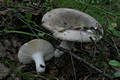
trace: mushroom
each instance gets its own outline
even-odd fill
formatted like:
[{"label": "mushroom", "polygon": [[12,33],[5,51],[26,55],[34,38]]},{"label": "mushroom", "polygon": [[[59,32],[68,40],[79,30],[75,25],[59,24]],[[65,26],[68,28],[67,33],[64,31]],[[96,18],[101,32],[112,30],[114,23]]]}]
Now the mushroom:
[{"label": "mushroom", "polygon": [[45,65],[46,67],[45,62],[46,61],[50,59],[54,56],[54,46],[53,48],[52,44],[45,40],[41,39],[34,39],[30,41],[21,46],[18,53],[18,58],[21,63],[25,64],[32,63],[30,62],[35,61],[36,67],[36,71],[39,72],[44,72],[45,70]]},{"label": "mushroom", "polygon": [[[59,39],[63,41],[61,42],[60,46],[62,47],[70,50],[73,46],[72,44],[74,41],[77,42],[91,42],[93,40],[97,42],[98,41],[102,38],[103,30],[102,26],[92,17],[85,13],[74,9],[64,8],[56,8],[58,9],[54,9],[48,12],[43,16],[42,21],[42,26],[51,31],[52,32],[54,37]],[[62,52],[57,49],[56,48],[55,55],[57,57],[58,57],[64,53]]]}]

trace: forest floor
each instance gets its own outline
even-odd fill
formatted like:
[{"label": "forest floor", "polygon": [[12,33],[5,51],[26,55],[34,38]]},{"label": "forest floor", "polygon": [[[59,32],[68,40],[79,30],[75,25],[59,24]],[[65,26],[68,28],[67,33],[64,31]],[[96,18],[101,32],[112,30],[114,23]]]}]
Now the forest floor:
[{"label": "forest floor", "polygon": [[[12,7],[8,7],[1,5],[0,6],[0,79],[3,80],[110,80],[102,74],[99,74],[98,72],[91,68],[87,66],[86,65],[70,55],[71,54],[66,53],[60,57],[58,58],[53,57],[52,59],[46,62],[46,71],[43,73],[36,73],[35,65],[34,63],[26,65],[21,64],[18,59],[18,52],[20,47],[25,43],[31,40],[36,38],[35,34],[31,33],[34,31],[41,39],[49,40],[52,44],[57,46],[60,42],[49,35],[51,35],[52,34],[41,26],[41,21],[42,17],[47,11],[51,10],[51,7],[54,8],[56,7],[54,3],[51,5],[47,3],[43,4],[48,8],[44,7],[38,6],[31,4],[22,4],[21,2],[20,6],[22,5],[23,6],[24,5],[25,7],[14,6],[13,8],[13,5],[17,2],[13,2],[15,3],[11,3]],[[118,71],[119,73],[119,68],[114,67],[110,65],[109,66],[109,61],[114,59],[120,61],[118,54],[119,54],[120,46],[120,38],[113,36],[110,35],[106,33],[103,38],[97,43],[96,44],[92,43],[75,43],[74,49],[76,50],[72,51],[78,56],[83,58],[84,60],[100,70],[101,70],[112,77],[113,77],[115,72]],[[19,14],[27,18],[23,21],[19,18]],[[28,5],[32,5],[32,10],[26,7],[27,6],[28,7]],[[34,26],[35,29],[31,29],[31,28],[27,26]],[[36,29],[43,32],[41,32],[41,33],[35,30]],[[41,28],[36,27],[36,25],[40,27]],[[116,80],[120,80],[118,79],[116,78]],[[50,34],[48,35],[45,34]]]}]

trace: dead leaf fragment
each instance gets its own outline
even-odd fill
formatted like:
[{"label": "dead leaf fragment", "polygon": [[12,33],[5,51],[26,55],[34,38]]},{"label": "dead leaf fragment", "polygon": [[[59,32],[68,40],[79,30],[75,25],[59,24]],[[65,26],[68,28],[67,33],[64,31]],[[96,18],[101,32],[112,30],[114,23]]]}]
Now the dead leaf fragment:
[{"label": "dead leaf fragment", "polygon": [[9,69],[2,63],[0,63],[0,79],[1,79],[7,76],[9,72]]}]

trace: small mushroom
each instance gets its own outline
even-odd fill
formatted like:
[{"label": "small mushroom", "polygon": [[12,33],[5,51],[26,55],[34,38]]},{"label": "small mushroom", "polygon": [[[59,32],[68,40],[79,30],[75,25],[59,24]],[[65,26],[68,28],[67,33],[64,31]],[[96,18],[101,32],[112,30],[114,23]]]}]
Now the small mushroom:
[{"label": "small mushroom", "polygon": [[[43,16],[42,21],[42,26],[49,30],[53,33],[53,36],[59,39],[63,40],[60,45],[62,47],[67,49],[71,49],[73,45],[72,44],[74,41],[79,42],[91,42],[92,40],[97,41],[98,41],[102,38],[103,30],[102,26],[92,17],[87,14],[80,11],[74,9],[64,8],[56,8],[58,9],[54,9],[48,12]],[[58,57],[64,53],[62,52],[57,49],[56,48],[55,55],[57,57]]]},{"label": "small mushroom", "polygon": [[53,48],[52,44],[45,40],[41,39],[34,39],[30,41],[21,46],[18,53],[18,58],[21,63],[25,64],[32,63],[30,62],[35,61],[36,67],[36,71],[39,72],[44,72],[45,70],[46,64],[45,66],[45,61],[49,60],[50,59],[54,56],[54,46]]}]

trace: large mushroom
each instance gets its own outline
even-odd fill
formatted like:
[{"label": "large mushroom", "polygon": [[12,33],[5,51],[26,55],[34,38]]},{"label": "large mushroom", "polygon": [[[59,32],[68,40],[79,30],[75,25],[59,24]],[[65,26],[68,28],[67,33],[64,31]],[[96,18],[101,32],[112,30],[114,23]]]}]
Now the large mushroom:
[{"label": "large mushroom", "polygon": [[54,47],[52,46],[53,45],[48,42],[48,41],[41,39],[34,39],[30,41],[21,46],[18,53],[18,58],[21,63],[25,64],[32,63],[30,62],[35,61],[36,67],[36,71],[39,72],[44,72],[45,70],[45,61],[49,60],[50,59],[54,56]]},{"label": "large mushroom", "polygon": [[[72,43],[73,41],[80,42],[90,42],[93,41],[91,40],[98,41],[102,38],[103,30],[102,26],[92,17],[87,14],[80,11],[74,9],[64,8],[56,8],[58,9],[54,9],[48,12],[43,16],[42,21],[42,26],[49,30],[53,33],[53,36],[57,38],[62,40],[61,44],[59,45],[62,47],[67,49],[71,49],[72,47]],[[58,57],[62,54],[64,53],[62,52],[57,49],[56,48],[55,55],[57,57]]]}]

